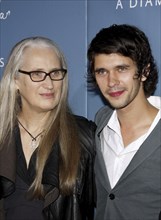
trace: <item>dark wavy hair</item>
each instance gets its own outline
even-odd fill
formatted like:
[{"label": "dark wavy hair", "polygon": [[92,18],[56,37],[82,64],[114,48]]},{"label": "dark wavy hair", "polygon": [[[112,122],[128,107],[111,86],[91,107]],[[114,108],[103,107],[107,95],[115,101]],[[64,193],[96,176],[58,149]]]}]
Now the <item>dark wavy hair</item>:
[{"label": "dark wavy hair", "polygon": [[96,55],[101,54],[107,54],[116,53],[130,58],[136,63],[138,71],[138,77],[140,80],[142,75],[147,76],[147,80],[143,82],[143,86],[146,97],[148,97],[154,93],[158,82],[158,71],[152,53],[149,41],[147,37],[144,32],[137,28],[137,27],[125,24],[119,25],[115,24],[109,27],[101,29],[96,35],[91,42],[89,46],[87,54],[88,58],[88,85],[96,85],[95,75],[94,74],[94,59]]}]

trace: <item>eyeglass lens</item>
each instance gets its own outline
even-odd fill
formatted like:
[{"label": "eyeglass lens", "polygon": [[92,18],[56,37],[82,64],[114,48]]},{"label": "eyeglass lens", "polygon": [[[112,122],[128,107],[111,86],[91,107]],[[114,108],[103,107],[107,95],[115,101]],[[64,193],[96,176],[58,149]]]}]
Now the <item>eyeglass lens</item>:
[{"label": "eyeglass lens", "polygon": [[51,79],[52,80],[60,80],[64,78],[65,72],[66,71],[60,70],[55,70],[49,73],[47,73],[40,71],[35,71],[31,72],[31,79],[35,81],[44,80],[45,80],[45,79],[48,75]]}]

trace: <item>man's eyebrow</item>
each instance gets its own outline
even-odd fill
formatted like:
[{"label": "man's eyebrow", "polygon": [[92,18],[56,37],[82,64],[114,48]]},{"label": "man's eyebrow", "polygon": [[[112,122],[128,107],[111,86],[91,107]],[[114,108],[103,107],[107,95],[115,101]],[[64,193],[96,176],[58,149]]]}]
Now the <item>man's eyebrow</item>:
[{"label": "man's eyebrow", "polygon": [[99,68],[95,68],[94,71],[104,70],[108,70],[107,69],[102,67],[97,67]]},{"label": "man's eyebrow", "polygon": [[116,68],[119,67],[131,67],[129,66],[131,65],[127,64],[122,63],[124,64],[119,64],[115,66]]}]

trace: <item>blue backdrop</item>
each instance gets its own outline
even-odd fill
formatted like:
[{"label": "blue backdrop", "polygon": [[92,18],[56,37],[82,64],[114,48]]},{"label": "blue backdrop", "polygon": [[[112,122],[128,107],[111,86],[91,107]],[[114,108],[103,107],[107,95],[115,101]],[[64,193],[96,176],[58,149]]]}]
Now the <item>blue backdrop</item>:
[{"label": "blue backdrop", "polygon": [[[57,43],[64,53],[67,59],[69,74],[69,103],[74,113],[88,117],[89,119],[93,119],[96,112],[103,104],[101,98],[97,95],[87,90],[86,75],[86,69],[87,65],[86,54],[87,48],[90,41],[101,28],[106,27],[114,23],[120,24],[125,23],[136,25],[144,31],[148,37],[159,69],[159,75],[161,75],[161,0],[89,0],[72,0],[74,1],[66,0],[0,0],[0,75],[1,75],[9,53],[14,44],[23,38],[40,35],[48,37],[52,39]],[[155,95],[161,95],[160,80]]]}]

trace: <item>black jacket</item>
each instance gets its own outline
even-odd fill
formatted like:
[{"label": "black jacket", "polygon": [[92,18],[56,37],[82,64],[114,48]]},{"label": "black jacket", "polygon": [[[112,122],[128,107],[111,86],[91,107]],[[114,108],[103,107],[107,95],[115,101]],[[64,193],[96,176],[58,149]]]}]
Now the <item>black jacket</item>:
[{"label": "black jacket", "polygon": [[[93,220],[94,216],[95,197],[95,191],[94,174],[93,170],[95,154],[95,143],[94,138],[95,128],[95,124],[80,116],[76,116],[76,120],[79,128],[79,135],[81,143],[81,157],[79,166],[79,170],[75,187],[72,195],[68,196],[64,196],[60,194],[59,189],[57,177],[59,175],[55,175],[56,172],[54,167],[58,167],[52,162],[57,163],[55,159],[51,156],[48,161],[45,167],[45,171],[43,177],[43,183],[46,188],[47,192],[46,197],[45,195],[43,214],[45,220]],[[2,170],[0,166],[0,220],[5,220],[4,216],[3,203],[3,197],[10,195],[14,191],[15,171],[15,167],[14,162],[11,170],[6,171],[8,166],[3,163],[4,162],[3,158],[7,156],[9,160],[15,161],[16,156],[13,145],[9,152],[1,152],[0,157],[0,165],[2,164]],[[55,157],[56,153],[54,151],[53,156]],[[56,150],[60,147],[59,147],[54,149]]]}]

